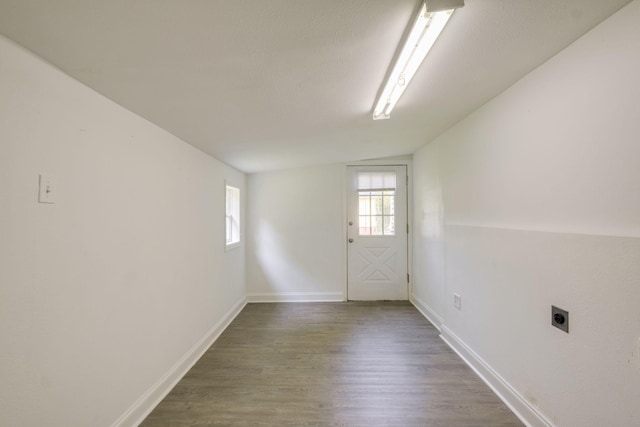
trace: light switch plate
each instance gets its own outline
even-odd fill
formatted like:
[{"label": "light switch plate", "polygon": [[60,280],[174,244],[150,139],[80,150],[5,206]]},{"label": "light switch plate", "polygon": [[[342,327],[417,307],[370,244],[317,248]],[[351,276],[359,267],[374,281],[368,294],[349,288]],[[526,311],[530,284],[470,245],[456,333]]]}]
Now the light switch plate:
[{"label": "light switch plate", "polygon": [[52,178],[44,174],[39,174],[39,197],[38,199],[39,203],[55,204],[55,197],[54,184]]}]

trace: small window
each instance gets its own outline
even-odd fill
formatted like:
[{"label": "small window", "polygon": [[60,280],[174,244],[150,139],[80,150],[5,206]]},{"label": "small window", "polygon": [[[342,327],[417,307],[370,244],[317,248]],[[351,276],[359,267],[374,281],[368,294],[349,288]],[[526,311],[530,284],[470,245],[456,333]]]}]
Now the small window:
[{"label": "small window", "polygon": [[366,172],[358,174],[359,212],[359,235],[364,236],[368,235],[373,236],[390,236],[395,235],[395,202],[396,176],[394,172],[388,172],[372,173]]},{"label": "small window", "polygon": [[226,244],[227,248],[239,245],[240,239],[240,191],[238,188],[226,185]]}]

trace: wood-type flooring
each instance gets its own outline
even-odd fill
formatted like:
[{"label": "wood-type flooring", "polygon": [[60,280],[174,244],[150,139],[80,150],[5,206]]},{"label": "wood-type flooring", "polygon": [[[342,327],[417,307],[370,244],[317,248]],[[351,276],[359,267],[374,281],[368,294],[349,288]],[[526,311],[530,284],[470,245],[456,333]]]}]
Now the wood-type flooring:
[{"label": "wood-type flooring", "polygon": [[342,303],[296,303],[248,304],[208,351],[142,423],[142,427],[223,426],[297,426],[484,427],[523,426],[518,419],[475,374],[439,337],[438,331],[408,302],[346,302]]}]

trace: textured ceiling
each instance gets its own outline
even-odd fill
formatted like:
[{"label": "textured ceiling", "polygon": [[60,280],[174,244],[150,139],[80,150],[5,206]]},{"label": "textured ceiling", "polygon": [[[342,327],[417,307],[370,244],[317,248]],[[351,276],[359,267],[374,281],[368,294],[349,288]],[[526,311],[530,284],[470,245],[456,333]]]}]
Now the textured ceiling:
[{"label": "textured ceiling", "polygon": [[466,0],[466,6],[456,12],[388,120],[372,121],[371,113],[375,98],[407,26],[420,2],[414,0],[0,0],[0,32],[99,92],[222,161],[248,173],[317,164],[406,155],[424,145],[630,1],[621,0]]}]

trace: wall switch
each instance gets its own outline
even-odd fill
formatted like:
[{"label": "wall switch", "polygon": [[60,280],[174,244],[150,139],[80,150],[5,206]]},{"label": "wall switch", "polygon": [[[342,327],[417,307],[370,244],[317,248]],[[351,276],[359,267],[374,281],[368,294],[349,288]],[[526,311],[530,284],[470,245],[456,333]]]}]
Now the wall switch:
[{"label": "wall switch", "polygon": [[461,296],[458,294],[454,294],[454,306],[456,309],[461,310]]},{"label": "wall switch", "polygon": [[51,204],[55,203],[55,196],[53,180],[48,176],[44,174],[39,174],[39,193],[38,202]]}]

